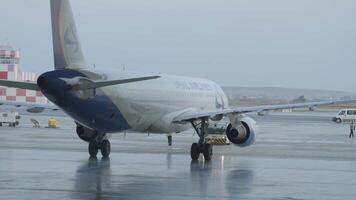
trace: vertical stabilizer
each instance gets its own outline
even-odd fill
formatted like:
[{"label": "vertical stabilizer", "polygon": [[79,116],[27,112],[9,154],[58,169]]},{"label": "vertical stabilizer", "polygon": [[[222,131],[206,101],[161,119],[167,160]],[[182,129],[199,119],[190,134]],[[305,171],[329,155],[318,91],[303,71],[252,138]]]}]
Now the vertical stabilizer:
[{"label": "vertical stabilizer", "polygon": [[85,63],[77,33],[75,24],[69,0],[51,0],[50,4],[51,8],[52,33],[55,69],[76,68],[85,68]]}]

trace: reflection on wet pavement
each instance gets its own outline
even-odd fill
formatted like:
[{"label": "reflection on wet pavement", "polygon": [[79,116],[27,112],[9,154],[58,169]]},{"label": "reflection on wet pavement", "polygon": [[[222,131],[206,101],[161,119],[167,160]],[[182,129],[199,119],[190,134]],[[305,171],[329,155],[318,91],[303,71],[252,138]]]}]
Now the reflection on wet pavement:
[{"label": "reflection on wet pavement", "polygon": [[317,122],[318,116],[313,117],[313,123],[303,121],[299,115],[297,123],[290,123],[294,120],[289,115],[290,119],[259,120],[262,131],[255,146],[248,148],[239,148],[232,146],[214,146],[214,159],[208,163],[201,160],[192,163],[188,151],[191,142],[197,139],[190,133],[177,136],[174,140],[173,147],[166,147],[166,138],[162,136],[144,136],[137,134],[129,134],[124,137],[118,136],[112,138],[113,152],[110,159],[88,159],[86,150],[87,144],[76,138],[68,121],[60,122],[65,128],[48,131],[48,129],[36,129],[36,132],[24,126],[14,129],[0,128],[0,193],[1,199],[124,199],[132,200],[147,199],[334,199],[353,199],[356,195],[356,172],[356,158],[355,143],[347,138],[342,126],[336,126],[323,119]]}]

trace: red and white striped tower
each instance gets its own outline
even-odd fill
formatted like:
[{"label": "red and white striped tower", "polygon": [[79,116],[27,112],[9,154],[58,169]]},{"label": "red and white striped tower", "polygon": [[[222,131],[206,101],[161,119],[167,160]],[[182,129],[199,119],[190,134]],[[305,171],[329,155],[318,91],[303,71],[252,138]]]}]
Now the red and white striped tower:
[{"label": "red and white striped tower", "polygon": [[[0,79],[4,80],[27,81],[36,81],[37,77],[35,73],[31,72],[21,72],[19,68],[20,57],[20,53],[18,50],[14,50],[10,45],[0,45]],[[41,92],[31,91],[32,90],[18,89],[14,88],[0,87],[0,100],[16,101],[23,102],[28,102],[41,104],[48,103],[48,101]]]}]

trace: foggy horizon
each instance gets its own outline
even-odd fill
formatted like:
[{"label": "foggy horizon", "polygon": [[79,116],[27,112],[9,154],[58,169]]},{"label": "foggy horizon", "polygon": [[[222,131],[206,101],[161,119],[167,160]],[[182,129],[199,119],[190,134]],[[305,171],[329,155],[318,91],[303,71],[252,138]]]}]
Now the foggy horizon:
[{"label": "foggy horizon", "polygon": [[[97,69],[115,68],[121,71],[124,65],[127,70],[198,77],[210,79],[223,86],[260,87],[275,87],[305,89],[317,89],[356,92],[354,75],[356,71],[355,40],[356,30],[355,15],[356,2],[348,1],[285,1],[279,0],[267,1],[188,1],[176,1],[168,2],[160,0],[148,2],[140,0],[128,1],[96,1],[72,0],[71,2],[81,45],[89,67],[95,65]],[[9,0],[1,2],[5,9],[0,14],[4,20],[0,34],[0,43],[8,42],[17,49],[21,49],[21,58],[20,67],[26,71],[34,71],[39,73],[53,69],[53,59],[49,2],[45,0]]]}]

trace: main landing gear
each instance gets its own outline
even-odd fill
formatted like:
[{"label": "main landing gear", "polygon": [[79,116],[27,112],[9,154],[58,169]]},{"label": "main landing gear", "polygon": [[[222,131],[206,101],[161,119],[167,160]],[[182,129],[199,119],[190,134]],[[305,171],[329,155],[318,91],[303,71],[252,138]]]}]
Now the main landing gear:
[{"label": "main landing gear", "polygon": [[198,160],[200,154],[202,153],[204,157],[205,160],[208,161],[212,159],[213,152],[213,148],[212,145],[207,143],[205,139],[207,137],[208,133],[208,124],[209,118],[202,118],[200,122],[196,123],[195,121],[191,121],[191,123],[199,137],[200,138],[198,143],[193,143],[191,147],[191,156],[192,160]]},{"label": "main landing gear", "polygon": [[98,153],[99,150],[99,148],[103,157],[109,157],[109,156],[111,152],[111,145],[106,135],[107,134],[98,134],[96,137],[89,142],[88,150],[90,155],[90,157],[96,157]]}]

